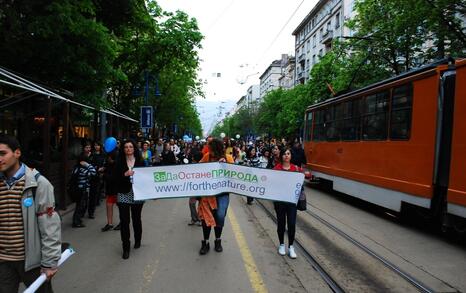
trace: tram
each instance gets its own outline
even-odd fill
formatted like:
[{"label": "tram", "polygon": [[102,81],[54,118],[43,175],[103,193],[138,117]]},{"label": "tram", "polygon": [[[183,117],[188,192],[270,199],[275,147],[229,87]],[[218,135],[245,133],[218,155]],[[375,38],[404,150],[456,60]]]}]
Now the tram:
[{"label": "tram", "polygon": [[454,60],[450,59],[433,63],[397,76],[310,106],[306,109],[305,120],[304,146],[307,160],[307,166],[311,171],[314,178],[331,181],[335,190],[389,209],[397,212],[413,210],[403,208],[418,207],[430,210],[432,215],[441,219],[443,227],[455,227],[462,230],[466,225],[466,59]]}]

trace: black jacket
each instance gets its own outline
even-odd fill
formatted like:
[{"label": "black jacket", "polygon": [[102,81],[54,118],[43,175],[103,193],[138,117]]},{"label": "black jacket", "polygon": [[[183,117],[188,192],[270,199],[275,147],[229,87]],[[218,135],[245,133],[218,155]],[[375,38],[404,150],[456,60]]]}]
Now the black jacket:
[{"label": "black jacket", "polygon": [[[116,182],[116,191],[119,193],[127,193],[131,191],[132,187],[132,183],[130,177],[124,176],[124,173],[129,170],[129,169],[125,160],[126,159],[122,160],[117,160],[117,162],[115,167],[114,180],[112,181]],[[135,166],[133,167],[143,167],[144,163],[141,161],[136,160],[135,162]]]}]

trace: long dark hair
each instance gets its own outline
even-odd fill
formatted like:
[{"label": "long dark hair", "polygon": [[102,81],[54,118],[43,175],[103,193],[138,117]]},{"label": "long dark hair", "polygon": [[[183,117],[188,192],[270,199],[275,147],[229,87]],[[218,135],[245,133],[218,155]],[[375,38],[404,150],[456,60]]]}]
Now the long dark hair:
[{"label": "long dark hair", "polygon": [[135,162],[140,162],[141,160],[141,154],[137,145],[135,141],[131,139],[128,139],[123,142],[120,152],[119,150],[119,158],[121,162],[126,162],[126,156],[124,150],[124,146],[125,144],[130,143],[133,145],[134,151]]},{"label": "long dark hair", "polygon": [[215,158],[210,158],[213,159],[219,159],[225,157],[224,148],[224,146],[222,141],[216,138],[215,138],[211,140],[208,145],[210,152],[213,156]]}]

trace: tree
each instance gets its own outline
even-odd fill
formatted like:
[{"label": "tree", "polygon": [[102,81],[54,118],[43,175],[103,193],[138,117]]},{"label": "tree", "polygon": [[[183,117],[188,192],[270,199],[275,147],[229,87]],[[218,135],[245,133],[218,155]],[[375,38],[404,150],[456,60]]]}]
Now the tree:
[{"label": "tree", "polygon": [[74,92],[76,99],[86,100],[95,104],[100,104],[102,89],[106,87],[110,79],[117,74],[117,70],[112,66],[116,53],[117,45],[105,26],[95,20],[95,14],[93,4],[90,0],[78,1],[63,0],[57,1],[37,0],[39,1],[24,0],[16,1],[3,1],[0,7],[0,61],[3,66],[22,73],[35,79],[40,80],[55,88],[62,88]]},{"label": "tree", "polygon": [[399,74],[423,63],[430,62],[432,58],[445,57],[445,43],[450,42],[449,53],[454,56],[464,53],[465,43],[462,22],[458,16],[459,8],[463,5],[462,0],[414,0],[410,1],[400,0],[364,0],[356,2],[355,6],[357,13],[353,19],[347,22],[349,28],[356,32],[353,39],[349,41],[352,51],[361,53],[370,52],[368,62],[379,64],[383,67],[390,68],[393,74]]}]

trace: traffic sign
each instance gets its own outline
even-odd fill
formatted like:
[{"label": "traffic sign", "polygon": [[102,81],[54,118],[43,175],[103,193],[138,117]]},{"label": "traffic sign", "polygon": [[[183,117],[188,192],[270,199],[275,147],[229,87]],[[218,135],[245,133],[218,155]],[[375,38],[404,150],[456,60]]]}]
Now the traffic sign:
[{"label": "traffic sign", "polygon": [[141,106],[140,109],[140,127],[143,128],[152,128],[154,124],[153,117],[153,107],[151,106]]}]

